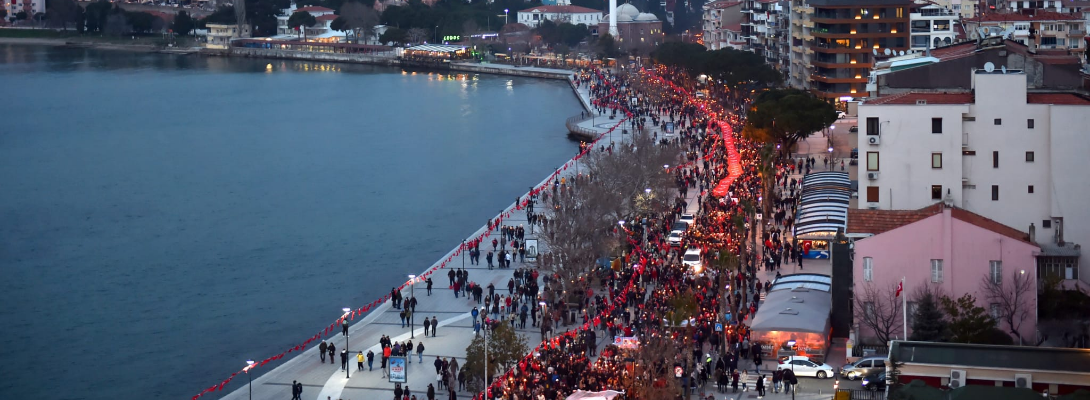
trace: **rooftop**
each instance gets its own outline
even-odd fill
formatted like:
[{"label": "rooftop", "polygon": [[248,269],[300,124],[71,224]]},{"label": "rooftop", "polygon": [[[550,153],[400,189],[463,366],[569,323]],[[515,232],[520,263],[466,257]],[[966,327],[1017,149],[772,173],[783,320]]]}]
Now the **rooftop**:
[{"label": "rooftop", "polygon": [[972,93],[952,92],[908,92],[870,99],[865,101],[865,105],[917,105],[921,100],[925,101],[927,105],[940,104],[970,104],[974,102],[974,97]]},{"label": "rooftop", "polygon": [[987,22],[1012,22],[1035,21],[1051,21],[1074,20],[1082,20],[1082,17],[1074,14],[1061,13],[1052,11],[1030,9],[1020,13],[986,13],[980,16],[969,19],[970,21]]},{"label": "rooftop", "polygon": [[1090,106],[1090,98],[1072,93],[1029,93],[1027,96],[1027,102],[1033,104],[1071,105],[1075,105]]},{"label": "rooftop", "polygon": [[334,12],[335,10],[319,6],[309,6],[305,7],[299,8],[294,11],[299,12],[312,12],[310,13],[317,12]]},{"label": "rooftop", "polygon": [[[942,202],[916,210],[884,210],[850,209],[848,213],[848,221],[846,233],[867,233],[876,235],[882,233],[908,225],[941,213],[946,207]],[[960,208],[950,207],[953,218],[970,224],[1026,243],[1030,243],[1027,233],[1021,231],[975,213]]]},{"label": "rooftop", "polygon": [[739,1],[723,0],[712,2],[705,5],[706,8],[713,9],[717,9],[728,8],[736,6],[741,4],[743,2]]},{"label": "rooftop", "polygon": [[540,6],[521,10],[518,12],[535,13],[602,13],[602,11],[580,6],[566,5],[544,5]]},{"label": "rooftop", "polygon": [[989,368],[1004,368],[1024,370],[1053,371],[1059,373],[1090,373],[1090,350],[1069,348],[1051,348],[1028,346],[1009,346],[930,342],[894,341],[890,349],[890,357],[896,356],[898,362],[943,365],[958,365]]}]

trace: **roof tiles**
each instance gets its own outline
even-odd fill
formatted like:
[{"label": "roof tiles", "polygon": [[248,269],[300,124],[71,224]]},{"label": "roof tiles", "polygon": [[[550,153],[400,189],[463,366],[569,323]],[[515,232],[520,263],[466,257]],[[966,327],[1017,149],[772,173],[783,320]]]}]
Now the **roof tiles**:
[{"label": "roof tiles", "polygon": [[974,97],[972,93],[935,92],[909,92],[875,98],[866,101],[865,105],[916,105],[921,100],[925,101],[927,105],[940,104],[970,104],[974,103]]},{"label": "roof tiles", "polygon": [[[942,202],[916,210],[886,210],[850,209],[848,213],[848,220],[846,233],[867,233],[876,235],[902,227],[941,213],[945,207]],[[975,213],[959,208],[950,207],[952,217],[975,226],[1027,243],[1031,243],[1026,233]]]}]

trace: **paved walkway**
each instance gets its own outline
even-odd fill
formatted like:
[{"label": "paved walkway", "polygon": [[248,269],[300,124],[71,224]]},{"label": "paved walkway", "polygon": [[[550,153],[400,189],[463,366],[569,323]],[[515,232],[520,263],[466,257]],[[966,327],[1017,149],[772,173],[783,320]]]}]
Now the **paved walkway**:
[{"label": "paved walkway", "polygon": [[[376,356],[374,371],[356,371],[355,353],[371,351],[378,355],[382,354],[377,340],[383,335],[389,336],[395,342],[402,342],[415,335],[414,344],[424,342],[423,365],[414,353],[407,375],[409,389],[420,399],[426,398],[427,384],[436,384],[437,398],[446,398],[446,393],[438,388],[435,369],[432,363],[437,357],[458,359],[460,366],[465,364],[465,350],[474,336],[470,311],[477,304],[466,297],[455,298],[444,269],[432,275],[434,283],[432,296],[427,296],[424,284],[418,284],[415,293],[418,299],[416,328],[411,334],[409,328],[402,328],[399,312],[387,302],[374,309],[361,320],[350,326],[347,339],[338,332],[326,338],[337,346],[337,364],[321,363],[316,344],[271,370],[254,370],[257,375],[252,384],[252,397],[259,399],[279,399],[290,398],[292,381],[300,381],[304,387],[302,398],[307,400],[348,399],[362,400],[392,398],[393,387],[378,368],[380,361]],[[511,269],[488,269],[482,254],[482,265],[471,265],[466,254],[465,267],[469,274],[469,279],[485,287],[490,283],[495,285],[499,294],[507,295],[506,284],[513,276],[513,269],[524,267],[523,263],[513,262]],[[436,337],[424,337],[420,318],[435,316],[440,322]],[[525,210],[513,210],[513,204],[503,211],[513,211],[504,221],[507,226],[527,225]],[[246,384],[246,377],[240,376],[233,380],[244,384],[222,398],[228,399],[245,399],[250,397],[250,388]],[[527,343],[531,349],[541,340],[538,329],[528,325],[526,329],[516,330],[528,339]],[[350,352],[350,378],[339,367],[339,354],[346,344]],[[586,127],[604,132],[618,121],[599,116],[594,123]],[[579,169],[573,165],[560,173],[572,176]],[[479,236],[487,230],[483,225],[467,239]],[[429,268],[438,264],[457,251],[456,247]],[[459,398],[470,398],[474,393],[459,391]],[[461,265],[456,257],[447,265],[453,268]],[[589,96],[585,87],[577,91],[580,96]],[[486,253],[492,245],[482,243],[482,252]],[[527,231],[526,238],[533,239],[537,236]],[[406,288],[403,293],[408,300],[410,288]],[[569,327],[561,326],[553,329],[559,331]],[[619,129],[613,135],[620,136]]]}]

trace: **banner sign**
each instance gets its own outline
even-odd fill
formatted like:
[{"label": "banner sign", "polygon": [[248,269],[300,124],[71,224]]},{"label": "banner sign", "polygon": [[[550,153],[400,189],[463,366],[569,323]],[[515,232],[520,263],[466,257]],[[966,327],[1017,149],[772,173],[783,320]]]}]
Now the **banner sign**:
[{"label": "banner sign", "polygon": [[637,349],[639,346],[639,341],[637,337],[631,337],[615,336],[614,341],[614,345],[620,348],[627,349]]},{"label": "banner sign", "polygon": [[526,259],[530,261],[536,261],[538,254],[538,239],[526,239],[525,242],[526,253],[525,254]]}]

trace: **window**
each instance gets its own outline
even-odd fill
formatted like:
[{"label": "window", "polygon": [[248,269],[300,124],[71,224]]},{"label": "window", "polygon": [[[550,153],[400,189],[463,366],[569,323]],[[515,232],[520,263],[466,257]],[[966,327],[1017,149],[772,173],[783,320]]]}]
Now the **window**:
[{"label": "window", "polygon": [[1042,220],[1042,228],[1046,228],[1047,229],[1051,228],[1052,221],[1050,220],[1052,219],[1044,219],[1046,220]]},{"label": "window", "polygon": [[863,262],[863,278],[865,282],[873,282],[873,261],[872,257],[864,257]]},{"label": "window", "polygon": [[990,279],[993,284],[1000,285],[1002,282],[1002,261],[993,260],[989,262],[990,266]]},{"label": "window", "polygon": [[931,273],[931,283],[943,283],[943,260],[939,259],[933,259],[930,261]]},{"label": "window", "polygon": [[994,120],[994,125],[1001,125],[1002,123],[1002,119],[998,118],[997,118],[995,119]]},{"label": "window", "polygon": [[866,189],[866,201],[873,203],[879,202],[879,187],[875,186],[868,186]]},{"label": "window", "polygon": [[867,171],[879,171],[879,152],[867,152]]},{"label": "window", "polygon": [[991,197],[992,201],[998,201],[999,199],[999,186],[997,185],[992,185],[991,188]]},{"label": "window", "polygon": [[1028,188],[1028,192],[1029,194],[1033,194],[1034,192],[1034,187],[1033,185],[1029,185]]},{"label": "window", "polygon": [[876,117],[868,117],[866,120],[866,135],[880,135],[879,128],[879,119]]},{"label": "window", "polygon": [[1078,273],[1078,256],[1039,256],[1037,259],[1039,277],[1048,277],[1071,280],[1079,278]]},{"label": "window", "polygon": [[1025,154],[1025,161],[1028,162],[1034,162],[1034,160],[1035,156],[1033,151],[1027,151]]},{"label": "window", "polygon": [[1030,129],[1034,129],[1034,119],[1027,119],[1027,128]]},{"label": "window", "polygon": [[998,168],[999,166],[999,152],[994,150],[992,154],[993,168]]},{"label": "window", "polygon": [[931,167],[934,169],[941,169],[942,167],[942,153],[940,152],[936,152],[931,154]]},{"label": "window", "polygon": [[942,196],[942,186],[940,185],[932,185],[931,188],[931,196],[932,200],[941,200]]},{"label": "window", "polygon": [[942,132],[942,118],[932,118],[931,122],[932,124],[932,133],[935,134],[941,134]]}]

